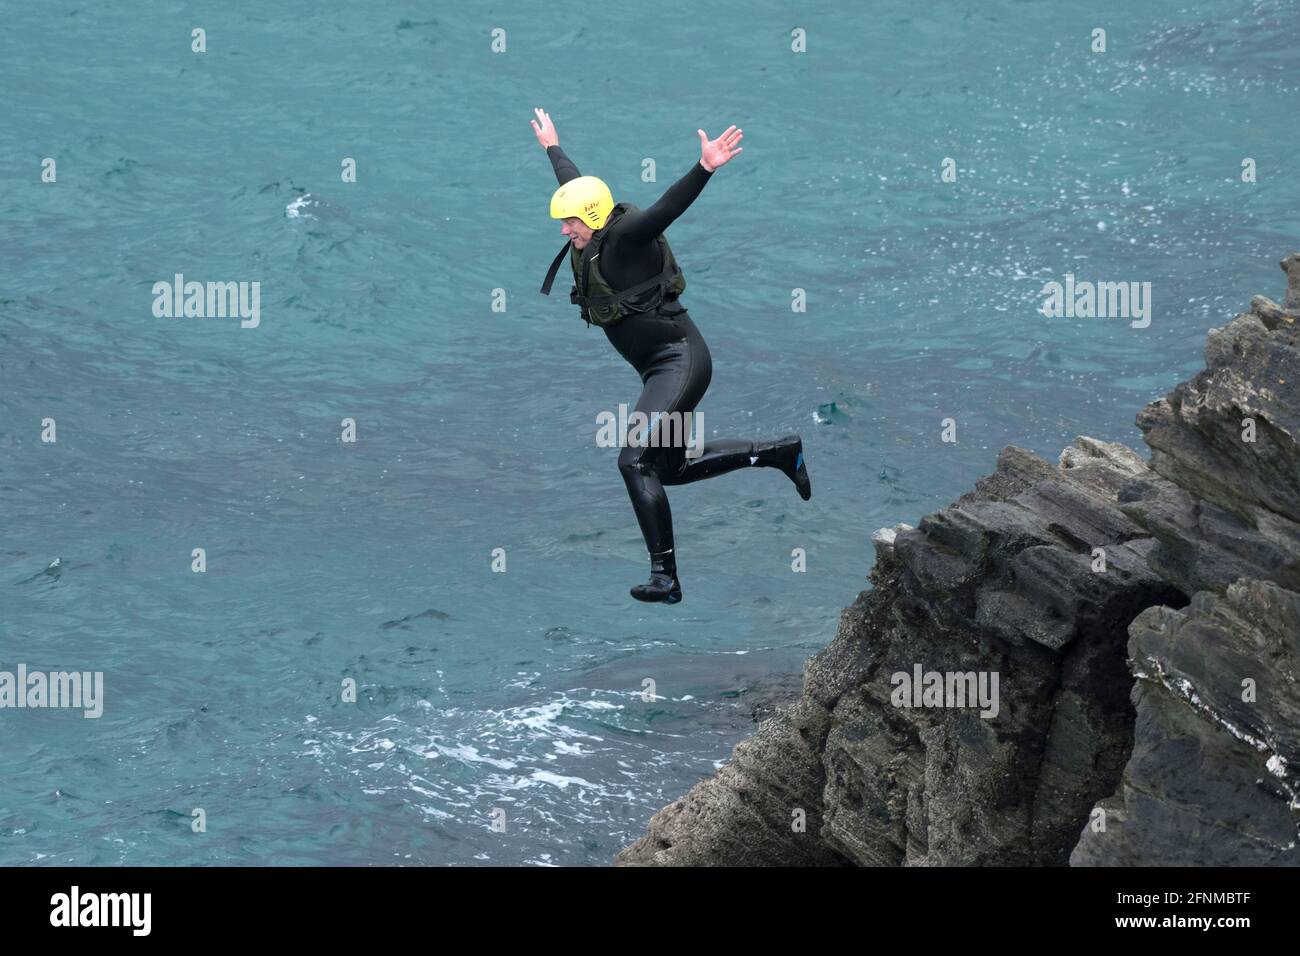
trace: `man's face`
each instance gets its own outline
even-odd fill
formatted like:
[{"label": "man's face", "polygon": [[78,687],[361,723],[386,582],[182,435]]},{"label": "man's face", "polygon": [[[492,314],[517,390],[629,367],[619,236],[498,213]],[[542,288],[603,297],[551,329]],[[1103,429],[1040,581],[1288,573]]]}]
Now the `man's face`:
[{"label": "man's face", "polygon": [[568,217],[563,220],[562,234],[571,238],[574,248],[580,251],[585,248],[595,231],[577,217]]}]

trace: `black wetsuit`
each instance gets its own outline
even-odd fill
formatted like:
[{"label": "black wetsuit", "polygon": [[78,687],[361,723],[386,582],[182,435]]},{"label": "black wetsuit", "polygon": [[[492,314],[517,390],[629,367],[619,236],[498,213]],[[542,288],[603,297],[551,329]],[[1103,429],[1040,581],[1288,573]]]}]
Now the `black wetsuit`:
[{"label": "black wetsuit", "polygon": [[[641,376],[643,388],[635,408],[651,419],[655,413],[693,412],[710,383],[712,370],[710,350],[682,304],[671,298],[653,312],[634,313],[603,329],[610,342]],[[674,442],[672,447],[637,447],[628,442],[619,453],[619,466],[648,549],[652,555],[674,549],[671,513],[664,486],[685,484],[753,465],[771,465],[769,446],[743,440],[725,439],[704,442],[700,456],[687,458],[684,445]],[[712,174],[698,163],[648,209],[627,212],[613,224],[602,244],[600,271],[614,289],[625,289],[659,274],[664,266],[657,238],[697,197]],[[582,175],[558,145],[546,149],[561,185]]]}]

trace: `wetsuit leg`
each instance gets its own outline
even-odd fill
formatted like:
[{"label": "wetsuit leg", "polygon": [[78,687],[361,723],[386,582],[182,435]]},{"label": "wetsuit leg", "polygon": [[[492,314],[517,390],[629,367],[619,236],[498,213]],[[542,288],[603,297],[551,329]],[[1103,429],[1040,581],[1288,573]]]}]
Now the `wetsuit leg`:
[{"label": "wetsuit leg", "polygon": [[744,467],[749,467],[754,464],[755,442],[737,439],[720,439],[705,442],[698,457],[688,457],[683,449],[671,457],[672,460],[679,460],[675,468],[671,466],[665,469],[665,476],[661,479],[665,485],[681,485],[722,474]]},{"label": "wetsuit leg", "polygon": [[[640,349],[634,354],[624,353],[641,373],[644,388],[634,408],[655,422],[655,441],[643,436],[644,448],[631,444],[635,426],[629,429],[628,442],[619,455],[619,466],[650,554],[662,553],[674,547],[671,512],[664,486],[685,484],[766,461],[755,462],[756,446],[751,440],[723,439],[703,443],[700,456],[688,458],[682,439],[657,416],[672,412],[693,412],[710,384],[712,368],[708,346],[686,313],[675,317],[637,316]],[[656,339],[655,347],[643,348]]]},{"label": "wetsuit leg", "polygon": [[652,434],[662,434],[657,417],[663,413],[690,410],[682,406],[689,402],[692,408],[708,384],[709,369],[695,361],[687,344],[680,340],[661,348],[659,358],[642,372],[643,389],[634,409],[655,421],[653,433],[645,433],[630,425],[626,443],[619,454],[619,466],[649,552],[653,554],[665,552],[674,547],[671,511],[664,488],[663,477],[672,473],[674,468],[667,454],[674,449],[655,446]]}]

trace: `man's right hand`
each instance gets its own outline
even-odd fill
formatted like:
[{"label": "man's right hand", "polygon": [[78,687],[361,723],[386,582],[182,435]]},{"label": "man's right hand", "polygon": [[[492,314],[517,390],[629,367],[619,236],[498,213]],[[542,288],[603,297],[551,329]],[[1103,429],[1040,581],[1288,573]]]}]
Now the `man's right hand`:
[{"label": "man's right hand", "polygon": [[537,139],[544,150],[550,146],[559,144],[557,132],[548,114],[540,108],[535,108],[536,119],[530,121]]}]

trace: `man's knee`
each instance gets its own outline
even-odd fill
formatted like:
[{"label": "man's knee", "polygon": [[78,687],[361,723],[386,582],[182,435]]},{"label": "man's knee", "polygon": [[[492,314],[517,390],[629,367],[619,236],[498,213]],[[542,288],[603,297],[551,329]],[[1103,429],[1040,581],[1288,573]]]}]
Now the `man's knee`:
[{"label": "man's knee", "polygon": [[644,449],[629,446],[625,446],[620,452],[618,459],[618,469],[625,479],[634,478],[644,473]]},{"label": "man's knee", "polygon": [[659,456],[651,454],[655,449],[630,446],[625,446],[620,452],[618,460],[618,467],[625,480],[634,481],[646,476],[663,477],[663,467]]}]

